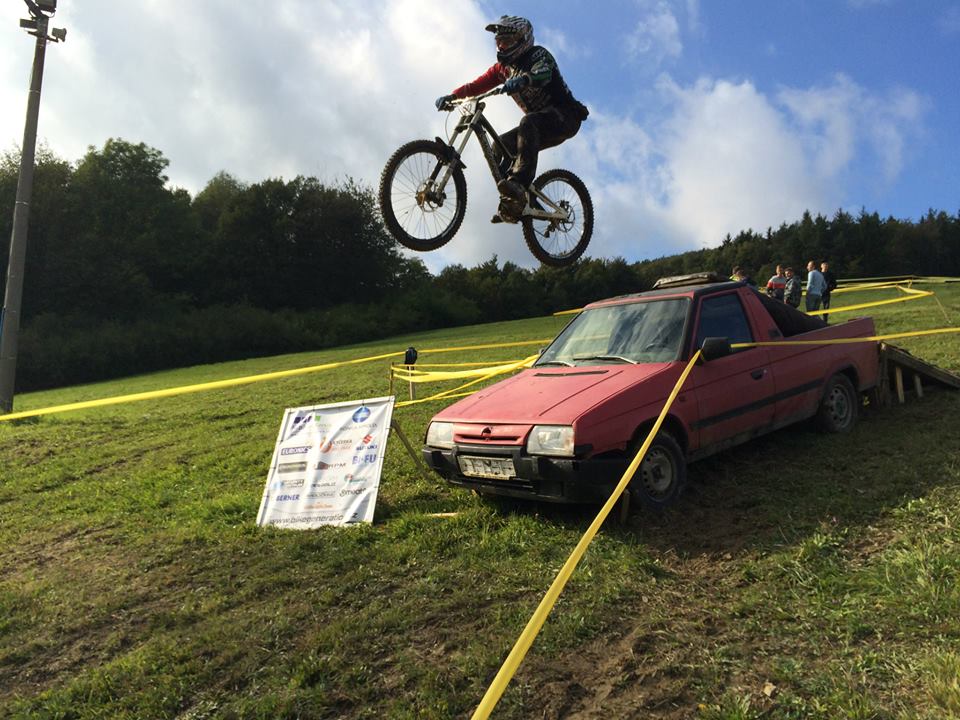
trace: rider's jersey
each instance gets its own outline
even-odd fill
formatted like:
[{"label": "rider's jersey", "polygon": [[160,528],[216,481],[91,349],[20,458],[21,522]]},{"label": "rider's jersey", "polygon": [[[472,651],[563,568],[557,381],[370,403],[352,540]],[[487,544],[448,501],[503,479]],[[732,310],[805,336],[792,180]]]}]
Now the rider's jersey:
[{"label": "rider's jersey", "polygon": [[551,53],[541,46],[533,46],[510,64],[496,63],[474,81],[465,84],[453,90],[452,94],[458,98],[474,96],[490,90],[516,75],[527,75],[531,80],[526,86],[512,96],[524,113],[536,112],[552,106],[563,108],[578,104],[562,77],[556,62]]}]

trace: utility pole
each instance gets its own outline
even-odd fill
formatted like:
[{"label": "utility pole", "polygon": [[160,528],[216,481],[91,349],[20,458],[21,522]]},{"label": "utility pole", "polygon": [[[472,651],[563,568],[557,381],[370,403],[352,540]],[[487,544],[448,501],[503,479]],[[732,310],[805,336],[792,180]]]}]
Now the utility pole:
[{"label": "utility pole", "polygon": [[20,20],[20,26],[36,37],[36,42],[21,155],[3,309],[0,315],[0,412],[10,413],[13,408],[14,387],[26,251],[30,203],[32,194],[36,140],[46,44],[65,40],[66,29],[54,28],[48,37],[49,20],[56,11],[57,0],[24,0],[32,17]]}]

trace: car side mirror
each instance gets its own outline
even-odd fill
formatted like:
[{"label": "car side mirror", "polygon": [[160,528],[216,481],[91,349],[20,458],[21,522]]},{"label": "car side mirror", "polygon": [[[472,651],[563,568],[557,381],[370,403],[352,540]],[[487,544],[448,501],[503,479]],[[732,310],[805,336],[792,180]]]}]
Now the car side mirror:
[{"label": "car side mirror", "polygon": [[729,339],[724,337],[709,337],[704,339],[701,348],[701,358],[707,362],[721,358],[732,354],[732,349]]}]

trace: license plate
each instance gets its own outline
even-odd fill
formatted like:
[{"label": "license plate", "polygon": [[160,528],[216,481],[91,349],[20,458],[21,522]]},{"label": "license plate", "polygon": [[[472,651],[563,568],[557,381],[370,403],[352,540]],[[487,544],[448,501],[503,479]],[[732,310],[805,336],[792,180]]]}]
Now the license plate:
[{"label": "license plate", "polygon": [[500,458],[465,456],[458,457],[461,472],[466,476],[495,479],[508,479],[516,475],[512,458]]}]

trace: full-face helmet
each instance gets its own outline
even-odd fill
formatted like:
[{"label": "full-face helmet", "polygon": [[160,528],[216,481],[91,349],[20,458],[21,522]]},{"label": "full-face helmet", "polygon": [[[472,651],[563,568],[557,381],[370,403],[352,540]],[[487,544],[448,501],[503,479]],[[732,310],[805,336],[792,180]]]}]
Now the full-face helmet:
[{"label": "full-face helmet", "polygon": [[532,25],[529,20],[518,16],[509,16],[503,15],[498,21],[488,24],[485,29],[494,33],[497,46],[497,59],[501,62],[509,62],[516,59],[532,46],[534,42]]}]

